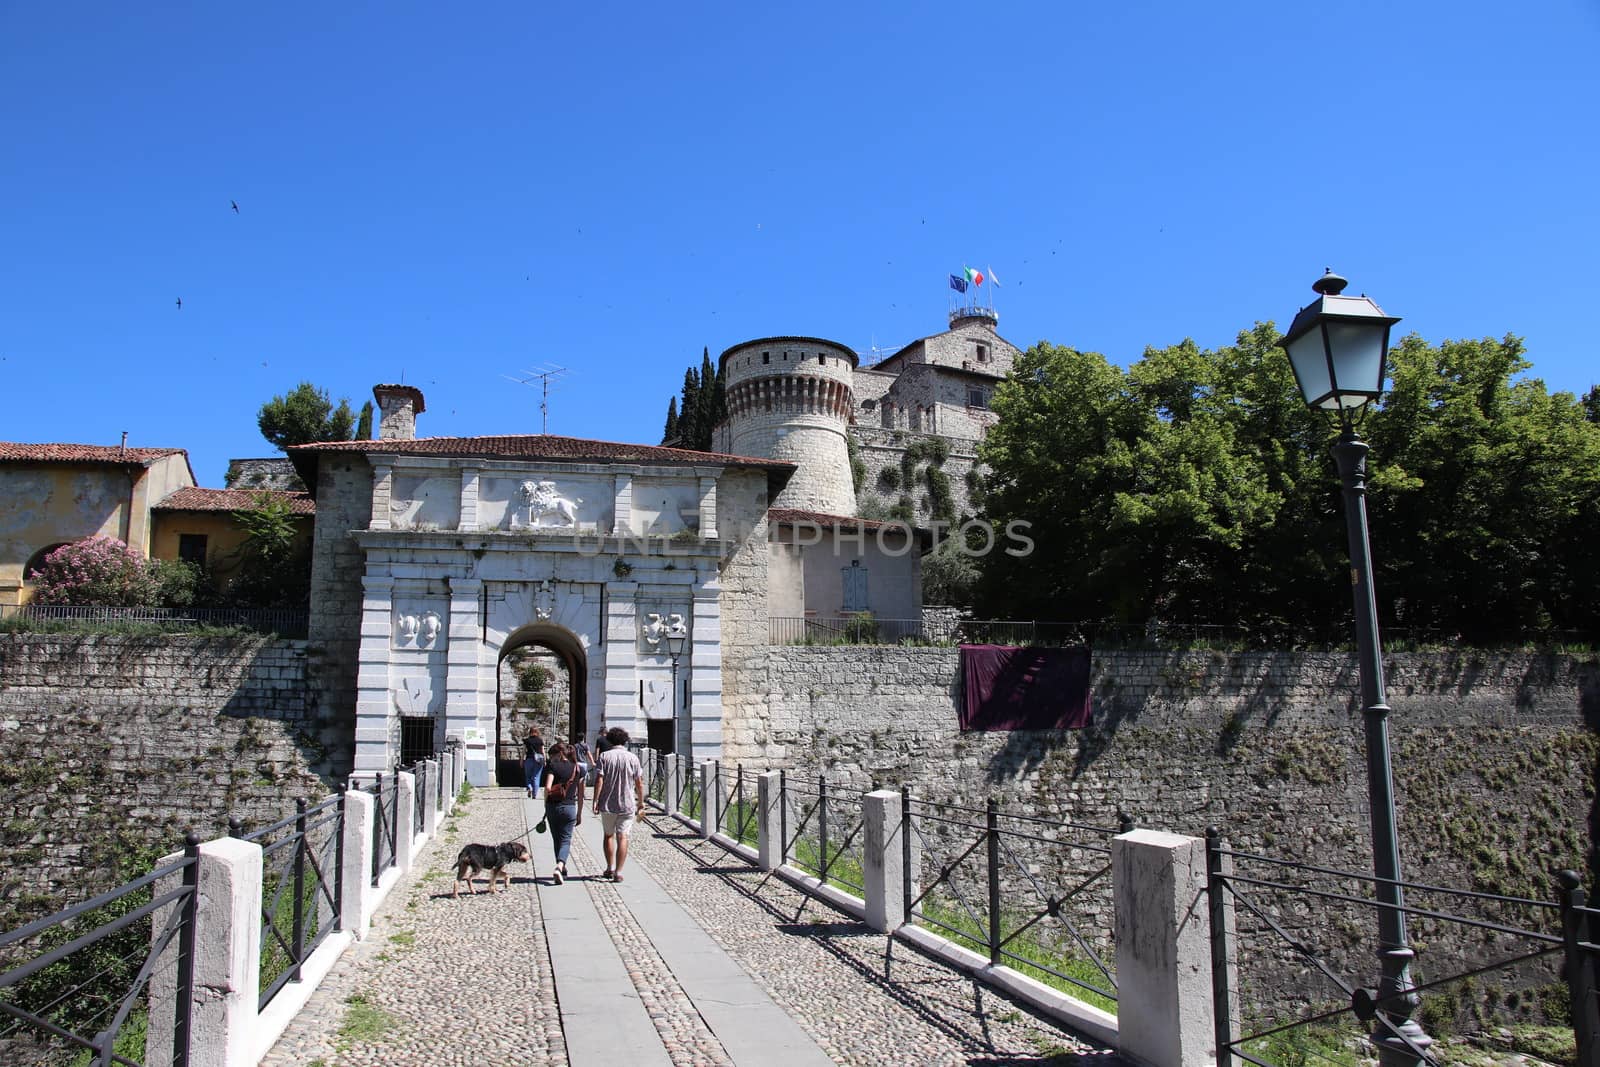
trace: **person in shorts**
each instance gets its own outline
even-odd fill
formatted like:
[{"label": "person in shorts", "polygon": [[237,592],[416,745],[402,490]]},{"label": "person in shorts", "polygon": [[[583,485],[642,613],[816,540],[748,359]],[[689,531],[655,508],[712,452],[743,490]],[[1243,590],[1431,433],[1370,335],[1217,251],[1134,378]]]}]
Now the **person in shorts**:
[{"label": "person in shorts", "polygon": [[624,881],[622,871],[628,855],[628,839],[636,814],[642,817],[645,807],[644,785],[642,767],[637,757],[626,746],[630,736],[620,727],[614,727],[604,735],[609,747],[597,755],[597,773],[592,811],[600,817],[604,836],[603,847],[606,865],[602,879],[618,882]]}]

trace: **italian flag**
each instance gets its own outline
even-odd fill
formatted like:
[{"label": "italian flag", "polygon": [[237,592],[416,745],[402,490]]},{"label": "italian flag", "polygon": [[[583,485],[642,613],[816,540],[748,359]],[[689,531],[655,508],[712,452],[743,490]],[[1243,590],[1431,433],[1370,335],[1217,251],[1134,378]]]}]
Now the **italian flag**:
[{"label": "italian flag", "polygon": [[984,276],[982,272],[978,270],[965,266],[964,271],[967,279],[972,285],[981,286],[984,280]]}]

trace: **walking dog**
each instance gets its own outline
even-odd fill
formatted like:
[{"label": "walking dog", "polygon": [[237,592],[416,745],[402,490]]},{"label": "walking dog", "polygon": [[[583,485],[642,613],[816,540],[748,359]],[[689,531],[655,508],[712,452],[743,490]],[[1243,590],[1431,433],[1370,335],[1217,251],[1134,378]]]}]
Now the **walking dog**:
[{"label": "walking dog", "polygon": [[498,845],[468,844],[461,849],[456,861],[456,877],[452,887],[452,897],[458,897],[460,883],[465,881],[471,894],[476,894],[473,880],[478,873],[485,870],[490,872],[489,893],[496,893],[496,882],[502,879],[509,890],[510,876],[506,869],[513,862],[531,862],[531,854],[527,846],[520,841],[509,841]]}]

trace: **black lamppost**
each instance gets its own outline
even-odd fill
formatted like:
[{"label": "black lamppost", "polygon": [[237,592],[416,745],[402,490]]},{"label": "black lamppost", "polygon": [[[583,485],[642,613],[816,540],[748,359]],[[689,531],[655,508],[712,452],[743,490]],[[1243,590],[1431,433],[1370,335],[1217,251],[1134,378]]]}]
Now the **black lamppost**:
[{"label": "black lamppost", "polygon": [[680,751],[679,724],[679,699],[678,664],[686,643],[687,631],[681,620],[674,620],[674,624],[669,624],[664,637],[672,669],[672,733],[674,753]]},{"label": "black lamppost", "polygon": [[1382,1067],[1412,1067],[1423,1062],[1431,1040],[1412,1017],[1420,1003],[1408,969],[1414,954],[1407,940],[1392,780],[1388,717],[1366,517],[1365,488],[1367,445],[1355,434],[1355,416],[1382,392],[1390,329],[1399,319],[1388,316],[1367,296],[1342,296],[1347,281],[1330,270],[1312,286],[1319,298],[1299,311],[1282,342],[1306,403],[1315,410],[1337,412],[1342,432],[1332,449],[1343,484],[1357,637],[1357,650],[1365,731],[1370,817],[1379,929],[1380,984],[1378,990],[1357,990],[1351,1007],[1361,1019],[1377,1021],[1372,1036]]}]

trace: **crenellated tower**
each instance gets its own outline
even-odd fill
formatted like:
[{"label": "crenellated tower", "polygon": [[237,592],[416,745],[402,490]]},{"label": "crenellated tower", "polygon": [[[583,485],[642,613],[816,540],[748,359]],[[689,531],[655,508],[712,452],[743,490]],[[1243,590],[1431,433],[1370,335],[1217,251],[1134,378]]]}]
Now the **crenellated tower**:
[{"label": "crenellated tower", "polygon": [[853,376],[859,357],[845,345],[813,337],[782,336],[752,340],[730,347],[719,358],[726,382],[727,422],[719,430],[719,444],[735,454],[794,462],[800,468],[771,505],[843,516],[855,515],[855,496],[846,437],[854,409]]}]

